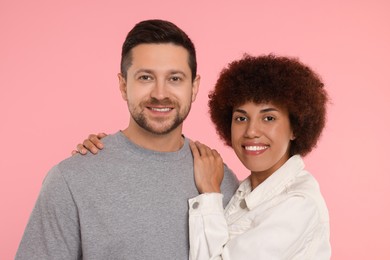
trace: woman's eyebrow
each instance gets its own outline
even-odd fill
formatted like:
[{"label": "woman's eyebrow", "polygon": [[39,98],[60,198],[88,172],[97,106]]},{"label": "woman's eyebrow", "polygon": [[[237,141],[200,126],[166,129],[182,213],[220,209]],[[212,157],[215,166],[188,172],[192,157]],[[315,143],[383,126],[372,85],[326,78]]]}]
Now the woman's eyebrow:
[{"label": "woman's eyebrow", "polygon": [[[259,112],[261,113],[265,113],[275,111],[279,111],[278,109],[270,107],[270,108],[261,109]],[[234,108],[233,112],[237,112],[245,114],[246,114],[248,113],[244,110],[239,108],[235,109]]]},{"label": "woman's eyebrow", "polygon": [[246,114],[248,113],[244,110],[237,108],[238,109],[234,109],[233,112],[237,112],[245,114]]},{"label": "woman's eyebrow", "polygon": [[268,108],[262,109],[261,108],[260,113],[264,113],[276,111],[280,111],[278,109],[274,108],[270,107],[272,108]]}]

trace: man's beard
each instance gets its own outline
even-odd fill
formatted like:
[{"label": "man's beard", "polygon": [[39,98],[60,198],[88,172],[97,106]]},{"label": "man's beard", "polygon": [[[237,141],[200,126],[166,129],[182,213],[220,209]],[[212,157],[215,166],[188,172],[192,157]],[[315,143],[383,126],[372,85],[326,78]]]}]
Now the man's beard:
[{"label": "man's beard", "polygon": [[[187,107],[186,105],[181,113],[180,111],[180,107],[177,103],[172,101],[168,99],[165,99],[161,101],[155,99],[151,99],[151,100],[147,102],[143,102],[136,108],[142,107],[142,110],[140,111],[134,108],[130,112],[132,117],[135,122],[142,128],[149,132],[157,135],[161,135],[168,134],[182,124],[188,115],[191,107],[191,102]],[[172,106],[175,108],[176,112],[175,118],[169,121],[165,119],[161,119],[161,127],[156,127],[151,124],[143,112],[146,109],[147,105],[159,105]],[[156,124],[156,121],[158,124],[158,120],[154,120]]]}]

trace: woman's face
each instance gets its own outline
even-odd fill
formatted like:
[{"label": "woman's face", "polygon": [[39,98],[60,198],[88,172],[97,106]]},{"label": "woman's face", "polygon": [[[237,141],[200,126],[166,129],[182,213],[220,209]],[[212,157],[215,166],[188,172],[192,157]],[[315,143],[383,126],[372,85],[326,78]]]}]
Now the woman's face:
[{"label": "woman's face", "polygon": [[261,175],[268,177],[285,163],[289,157],[289,152],[290,142],[294,137],[290,124],[288,112],[285,108],[269,103],[263,103],[257,104],[252,102],[248,102],[233,109],[231,130],[232,146],[238,157],[244,165],[247,168],[253,173],[261,173]]}]

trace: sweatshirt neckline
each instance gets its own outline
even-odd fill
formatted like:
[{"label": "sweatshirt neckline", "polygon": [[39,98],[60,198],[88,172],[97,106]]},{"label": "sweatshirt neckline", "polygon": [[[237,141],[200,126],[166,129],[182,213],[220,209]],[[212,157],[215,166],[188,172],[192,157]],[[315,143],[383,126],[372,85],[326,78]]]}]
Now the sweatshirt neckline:
[{"label": "sweatshirt neckline", "polygon": [[184,143],[182,147],[177,151],[171,152],[164,152],[156,151],[144,148],[138,145],[131,141],[125,136],[123,132],[119,130],[115,135],[117,136],[118,141],[128,148],[127,150],[137,156],[150,158],[158,160],[179,160],[191,154],[191,152],[189,146],[189,139],[187,138],[183,135],[184,139]]}]

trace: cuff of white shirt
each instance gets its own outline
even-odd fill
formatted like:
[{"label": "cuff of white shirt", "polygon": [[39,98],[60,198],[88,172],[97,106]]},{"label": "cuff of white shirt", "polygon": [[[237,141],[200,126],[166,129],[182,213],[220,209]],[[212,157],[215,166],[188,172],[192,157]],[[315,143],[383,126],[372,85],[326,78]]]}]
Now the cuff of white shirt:
[{"label": "cuff of white shirt", "polygon": [[203,193],[205,194],[201,194],[195,198],[189,199],[189,214],[208,214],[223,213],[223,194],[219,193]]}]

